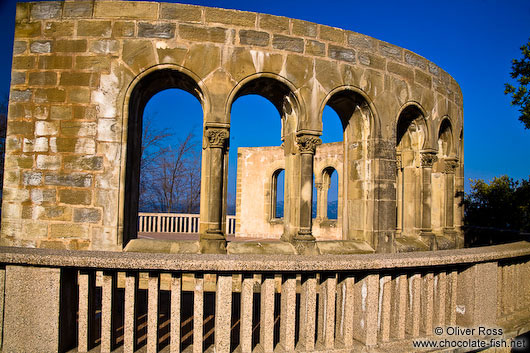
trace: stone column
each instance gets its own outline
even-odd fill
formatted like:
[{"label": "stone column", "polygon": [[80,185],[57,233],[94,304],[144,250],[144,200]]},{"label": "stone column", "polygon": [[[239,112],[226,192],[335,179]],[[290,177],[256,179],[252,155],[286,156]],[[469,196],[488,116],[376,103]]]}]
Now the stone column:
[{"label": "stone column", "polygon": [[326,214],[326,209],[323,208],[323,196],[324,198],[323,189],[323,182],[315,182],[315,187],[317,191],[317,218],[318,220],[322,220],[326,218],[326,217],[322,216]]},{"label": "stone column", "polygon": [[433,164],[437,161],[437,156],[434,150],[421,151],[421,176],[422,180],[421,185],[421,205],[422,225],[420,234],[429,245],[434,244],[434,235],[432,231],[431,209],[432,203],[432,196],[431,198],[432,190],[431,177]]},{"label": "stone column", "polygon": [[206,127],[205,135],[207,144],[209,165],[208,197],[207,222],[207,229],[205,233],[201,233],[200,238],[200,243],[201,253],[217,253],[226,251],[226,241],[224,231],[222,227],[223,191],[224,169],[224,159],[225,151],[229,135],[228,130],[224,128],[210,128]]},{"label": "stone column", "polygon": [[403,218],[403,175],[401,154],[396,154],[396,173],[397,177],[396,188],[396,212],[397,210],[396,231],[395,236],[399,238],[402,234]]},{"label": "stone column", "polygon": [[317,146],[322,143],[319,137],[313,136],[303,135],[297,137],[296,141],[300,155],[300,179],[301,183],[300,198],[299,204],[300,220],[298,233],[295,235],[294,240],[301,241],[315,241],[311,228],[312,226],[312,190],[313,168],[313,159]]},{"label": "stone column", "polygon": [[444,234],[454,237],[456,233],[454,227],[454,210],[455,188],[454,186],[455,182],[455,170],[458,165],[458,160],[454,158],[447,158],[444,162],[445,189],[444,204],[445,202],[445,215]]}]

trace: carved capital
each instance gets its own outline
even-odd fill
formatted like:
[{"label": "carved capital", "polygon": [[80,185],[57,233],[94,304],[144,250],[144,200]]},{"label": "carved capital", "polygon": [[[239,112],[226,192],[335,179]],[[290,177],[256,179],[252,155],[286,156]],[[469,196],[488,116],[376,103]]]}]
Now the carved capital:
[{"label": "carved capital", "polygon": [[427,167],[431,168],[433,165],[438,159],[437,155],[433,152],[422,152],[421,155],[421,166],[423,167]]},{"label": "carved capital", "polygon": [[455,171],[458,165],[458,160],[456,159],[445,159],[444,164],[444,172],[448,174],[456,173],[455,172]]},{"label": "carved capital", "polygon": [[212,128],[206,130],[205,135],[207,139],[208,143],[209,148],[224,148],[229,137],[229,135],[228,130],[219,128]]},{"label": "carved capital", "polygon": [[303,154],[306,153],[314,154],[316,151],[317,146],[321,145],[322,143],[321,139],[317,137],[313,136],[300,136],[296,138],[296,142],[298,146],[299,151]]}]

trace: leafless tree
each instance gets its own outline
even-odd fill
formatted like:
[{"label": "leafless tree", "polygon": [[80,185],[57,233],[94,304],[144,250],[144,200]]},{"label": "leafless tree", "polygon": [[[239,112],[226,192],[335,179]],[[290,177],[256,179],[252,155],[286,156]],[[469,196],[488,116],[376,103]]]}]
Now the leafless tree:
[{"label": "leafless tree", "polygon": [[200,156],[193,132],[189,132],[185,139],[175,140],[174,135],[154,128],[151,120],[147,118],[144,123],[142,146],[140,188],[140,209],[158,212],[173,212],[198,213],[199,209],[200,189]]}]

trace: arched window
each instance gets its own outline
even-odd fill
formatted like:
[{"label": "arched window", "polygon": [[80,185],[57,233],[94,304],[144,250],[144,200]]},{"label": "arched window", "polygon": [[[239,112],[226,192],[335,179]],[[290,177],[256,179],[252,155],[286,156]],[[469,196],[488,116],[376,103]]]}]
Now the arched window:
[{"label": "arched window", "polygon": [[422,203],[421,197],[422,181],[421,159],[420,152],[423,148],[427,135],[425,119],[421,110],[416,105],[410,105],[403,109],[398,118],[396,133],[396,154],[397,158],[396,189],[397,210],[396,233],[397,236],[403,235],[408,236],[419,235],[422,227],[421,211]]},{"label": "arched window", "polygon": [[271,189],[271,207],[272,205],[271,214],[272,219],[279,219],[283,218],[284,214],[284,191],[285,173],[283,169],[279,169],[274,172],[272,176]]},{"label": "arched window", "polygon": [[[145,144],[148,136],[143,136],[144,128],[149,126],[149,119],[144,120],[144,112],[149,101],[159,92],[170,89],[180,89],[190,94],[198,100],[202,106],[203,100],[203,94],[197,83],[189,76],[179,71],[167,68],[154,71],[139,79],[130,94],[127,109],[127,139],[125,173],[125,183],[123,199],[123,247],[127,244],[129,240],[136,238],[138,233],[138,212],[140,204],[142,155],[150,151]],[[182,122],[184,118],[175,113],[179,110],[172,106],[173,120]]]}]

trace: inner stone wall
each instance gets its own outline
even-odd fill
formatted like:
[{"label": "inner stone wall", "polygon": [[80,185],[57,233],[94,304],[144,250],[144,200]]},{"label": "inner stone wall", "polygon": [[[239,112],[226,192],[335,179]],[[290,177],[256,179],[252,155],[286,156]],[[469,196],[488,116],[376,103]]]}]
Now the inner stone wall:
[{"label": "inner stone wall", "polygon": [[[444,234],[433,235],[430,222],[431,168],[443,171],[448,164],[455,191],[463,190],[463,159],[457,146],[463,125],[462,97],[459,86],[451,76],[434,64],[412,52],[358,33],[288,18],[248,12],[167,3],[112,1],[53,2],[17,3],[16,23],[6,145],[6,154],[0,244],[13,246],[119,250],[135,235],[133,231],[124,234],[124,224],[136,222],[125,210],[125,185],[131,185],[131,167],[126,161],[134,147],[128,140],[139,128],[130,121],[141,121],[141,104],[131,94],[138,86],[147,95],[175,84],[195,95],[201,102],[204,114],[201,195],[201,244],[214,244],[212,250],[224,251],[223,221],[226,209],[227,150],[230,133],[230,110],[233,100],[243,94],[262,94],[273,102],[282,116],[287,199],[284,226],[285,241],[311,241],[310,178],[322,128],[321,113],[327,102],[337,111],[347,126],[344,168],[345,192],[343,226],[347,228],[346,238],[368,242],[375,250],[390,251],[399,242],[394,237],[413,237],[426,244],[436,243],[435,237],[448,235],[455,242],[452,231],[457,232],[462,209],[454,206],[455,220],[439,229]],[[418,153],[422,155],[422,211],[418,211],[423,223],[411,235],[396,232],[396,128],[401,112],[412,104],[422,113],[426,128],[425,142]],[[449,122],[454,143],[449,155],[438,155],[438,138],[442,118]],[[149,86],[154,73],[167,77],[185,77],[184,82],[158,80],[159,86]]]}]

